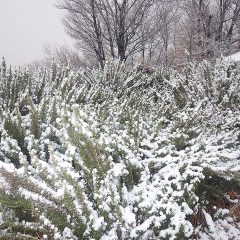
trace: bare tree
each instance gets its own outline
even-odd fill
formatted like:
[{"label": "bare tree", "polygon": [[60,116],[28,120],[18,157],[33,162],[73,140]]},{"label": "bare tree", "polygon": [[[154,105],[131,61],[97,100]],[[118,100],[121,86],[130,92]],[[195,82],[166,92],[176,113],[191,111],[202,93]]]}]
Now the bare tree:
[{"label": "bare tree", "polygon": [[61,9],[66,10],[66,14],[63,22],[70,36],[75,39],[79,48],[89,56],[95,56],[101,67],[103,67],[106,60],[110,58],[119,58],[123,61],[126,61],[129,57],[141,51],[143,39],[140,30],[144,24],[146,17],[154,5],[155,0],[64,0],[57,5]]},{"label": "bare tree", "polygon": [[191,42],[191,51],[190,52],[191,58],[200,60],[205,58],[210,59],[214,59],[222,54],[228,54],[232,52],[238,51],[239,47],[239,36],[240,30],[239,26],[240,16],[240,0],[190,0],[185,2],[186,18],[186,22],[191,30],[190,37],[191,41],[186,38],[186,42],[190,42]]},{"label": "bare tree", "polygon": [[43,49],[45,56],[44,55],[45,62],[51,63],[50,62],[54,59],[59,64],[63,65],[64,66],[70,66],[76,69],[80,68],[81,67],[85,67],[90,66],[90,63],[85,60],[83,60],[83,58],[77,51],[72,49],[65,45],[54,45],[46,44]]},{"label": "bare tree", "polygon": [[96,4],[96,0],[87,0],[83,1],[77,0],[70,0],[68,1],[66,0],[58,5],[58,7],[66,10],[66,15],[63,22],[66,27],[68,34],[77,41],[77,45],[85,52],[87,52],[89,56],[94,55],[97,57],[97,60],[103,68],[105,60],[105,56],[103,39],[102,32],[102,27],[100,23],[98,10]]},{"label": "bare tree", "polygon": [[45,44],[43,51],[44,55],[42,59],[33,61],[25,65],[30,69],[33,70],[37,68],[46,68],[52,65],[53,60],[54,62],[63,66],[68,66],[75,69],[90,67],[93,67],[90,62],[83,58],[77,51],[72,49],[65,45],[57,45]]}]

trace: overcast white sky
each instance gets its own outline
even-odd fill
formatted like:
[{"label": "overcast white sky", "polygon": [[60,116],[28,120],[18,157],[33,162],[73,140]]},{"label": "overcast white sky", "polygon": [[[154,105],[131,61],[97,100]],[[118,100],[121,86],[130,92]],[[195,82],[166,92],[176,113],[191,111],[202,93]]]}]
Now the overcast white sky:
[{"label": "overcast white sky", "polygon": [[73,44],[71,40],[64,31],[64,27],[61,22],[62,12],[54,7],[56,0],[0,0],[0,57],[4,56],[8,64],[15,65],[22,65],[41,58],[43,53],[42,52],[44,44],[51,43],[65,44],[71,47]]}]

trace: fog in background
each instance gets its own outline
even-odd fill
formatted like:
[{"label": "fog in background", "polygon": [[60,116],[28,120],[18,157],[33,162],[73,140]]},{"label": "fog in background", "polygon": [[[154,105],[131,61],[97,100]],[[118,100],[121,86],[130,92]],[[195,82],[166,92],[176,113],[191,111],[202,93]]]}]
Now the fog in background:
[{"label": "fog in background", "polygon": [[46,44],[59,44],[63,45],[65,44],[71,47],[73,46],[72,40],[67,35],[64,30],[64,27],[61,22],[62,12],[54,7],[56,0],[0,0],[0,57],[5,56],[7,63],[15,66],[22,65],[29,62],[40,59],[43,55],[43,46]]}]

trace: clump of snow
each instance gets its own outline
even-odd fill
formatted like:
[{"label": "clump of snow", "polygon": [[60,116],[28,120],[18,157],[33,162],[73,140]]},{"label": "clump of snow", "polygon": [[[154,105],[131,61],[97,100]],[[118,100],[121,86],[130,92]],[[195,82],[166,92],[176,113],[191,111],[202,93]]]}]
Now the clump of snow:
[{"label": "clump of snow", "polygon": [[224,60],[232,62],[234,61],[235,62],[239,62],[240,60],[240,52],[233,54],[224,58]]}]

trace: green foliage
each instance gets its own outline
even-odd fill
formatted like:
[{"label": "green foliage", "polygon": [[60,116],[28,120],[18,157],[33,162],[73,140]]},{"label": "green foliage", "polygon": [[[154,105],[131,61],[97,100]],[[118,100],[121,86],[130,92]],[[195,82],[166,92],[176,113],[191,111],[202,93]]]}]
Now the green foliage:
[{"label": "green foliage", "polygon": [[200,181],[202,182],[200,182],[195,190],[196,193],[199,198],[199,203],[206,207],[211,206],[211,207],[216,206],[218,201],[219,202],[223,201],[227,193],[228,193],[232,191],[238,191],[240,186],[240,182],[238,180],[234,179],[228,179],[223,173],[221,176],[221,173],[217,173],[209,169],[205,169],[203,173],[204,173],[205,178]]}]

